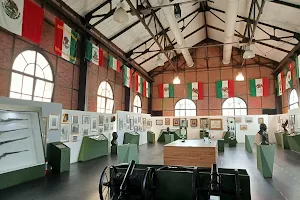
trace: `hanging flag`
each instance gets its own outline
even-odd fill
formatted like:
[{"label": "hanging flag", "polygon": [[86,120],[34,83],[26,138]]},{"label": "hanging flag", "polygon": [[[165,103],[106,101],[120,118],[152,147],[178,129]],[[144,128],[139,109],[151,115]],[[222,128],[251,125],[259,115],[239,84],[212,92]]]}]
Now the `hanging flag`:
[{"label": "hanging flag", "polygon": [[257,96],[255,97],[262,96],[269,96],[269,79],[267,78],[262,78],[260,79],[251,79],[250,82],[250,95],[253,96]]},{"label": "hanging flag", "polygon": [[67,25],[62,21],[60,19],[56,18],[55,25],[55,37],[54,52],[59,56],[70,62],[75,63],[76,59],[78,33],[76,32]]},{"label": "hanging flag", "polygon": [[90,41],[86,40],[85,57],[88,60],[99,66],[103,66],[103,50],[97,46],[91,43]]},{"label": "hanging flag", "polygon": [[297,55],[295,60],[296,66],[297,78],[300,78],[300,54],[298,55]]},{"label": "hanging flag", "polygon": [[150,83],[145,80],[144,81],[144,89],[143,87],[144,96],[148,98],[150,97]]},{"label": "hanging flag", "polygon": [[283,73],[282,72],[278,74],[277,77],[277,95],[280,96],[283,94],[284,88],[283,77]]},{"label": "hanging flag", "polygon": [[120,72],[121,65],[120,61],[116,59],[112,56],[109,56],[109,67],[113,69],[118,72]]},{"label": "hanging flag", "polygon": [[15,1],[9,0],[2,0],[0,7],[0,26],[9,31],[15,34],[23,37],[35,43],[39,44],[41,40],[43,23],[44,23],[44,10],[39,6],[30,0],[19,0]]},{"label": "hanging flag", "polygon": [[226,80],[224,81],[217,81],[216,84],[216,94],[217,98],[227,98],[234,97],[234,81],[232,80]]},{"label": "hanging flag", "polygon": [[143,94],[143,78],[137,74],[136,73],[136,78],[135,82],[136,92],[141,93],[139,94]]},{"label": "hanging flag", "polygon": [[159,98],[173,98],[174,96],[174,84],[159,84],[158,87]]},{"label": "hanging flag", "polygon": [[199,82],[195,82],[191,83],[188,83],[188,98],[192,100],[199,100],[203,99],[203,83]]},{"label": "hanging flag", "polygon": [[132,78],[133,70],[132,70],[128,67],[124,65],[123,68],[123,74],[124,72],[123,77],[124,75],[123,80],[123,85],[129,88],[133,87],[132,86]]},{"label": "hanging flag", "polygon": [[286,73],[285,86],[285,90],[290,89],[288,88],[292,88],[293,85],[291,68],[292,68],[291,63],[286,67]]}]

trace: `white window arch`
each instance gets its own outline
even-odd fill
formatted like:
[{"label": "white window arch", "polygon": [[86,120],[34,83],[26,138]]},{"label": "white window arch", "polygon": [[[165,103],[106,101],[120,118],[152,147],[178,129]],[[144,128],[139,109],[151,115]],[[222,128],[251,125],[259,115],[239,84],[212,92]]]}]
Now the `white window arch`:
[{"label": "white window arch", "polygon": [[142,113],[142,106],[141,97],[138,95],[136,95],[134,99],[133,108],[133,112],[136,113]]},{"label": "white window arch", "polygon": [[49,63],[43,55],[38,52],[31,50],[26,50],[18,55],[15,59],[12,68],[11,82],[10,89],[10,97],[13,98],[21,99],[38,101],[51,102],[52,98],[53,90],[54,86],[52,70]]},{"label": "white window arch", "polygon": [[289,109],[294,109],[299,107],[299,101],[297,93],[295,89],[292,89],[290,93],[289,100]]},{"label": "white window arch", "polygon": [[196,116],[196,105],[192,100],[188,99],[182,99],[178,101],[175,105],[175,116]]},{"label": "white window arch", "polygon": [[225,101],[224,102],[222,106],[222,115],[225,116],[245,115],[247,115],[247,106],[244,100],[240,98],[236,97],[232,97],[234,98],[230,98]]},{"label": "white window arch", "polygon": [[114,102],[113,93],[112,89],[109,83],[105,81],[101,82],[98,89],[97,98],[97,112],[104,113],[106,113],[111,114],[113,111]]}]

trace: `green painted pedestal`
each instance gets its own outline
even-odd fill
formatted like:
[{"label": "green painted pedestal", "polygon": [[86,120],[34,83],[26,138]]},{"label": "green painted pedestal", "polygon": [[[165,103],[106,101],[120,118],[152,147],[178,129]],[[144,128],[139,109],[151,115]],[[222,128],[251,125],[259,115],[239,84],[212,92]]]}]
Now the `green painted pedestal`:
[{"label": "green painted pedestal", "polygon": [[54,142],[56,143],[51,143],[49,149],[50,152],[48,152],[49,156],[48,162],[52,167],[52,171],[55,173],[60,173],[71,170],[70,169],[70,148],[60,142]]},{"label": "green painted pedestal", "polygon": [[300,134],[292,136],[287,136],[287,139],[290,149],[293,151],[300,153]]},{"label": "green painted pedestal", "polygon": [[271,178],[273,173],[274,156],[275,152],[275,145],[257,145],[257,168],[262,174],[264,178]]},{"label": "green painted pedestal", "polygon": [[253,148],[252,150],[254,144],[255,136],[256,135],[245,135],[245,149],[248,153],[252,153],[253,152]]},{"label": "green painted pedestal", "polygon": [[[236,138],[230,139],[232,138],[228,138],[228,141],[229,147],[236,147],[237,142]],[[224,140],[225,142],[225,139]]]},{"label": "green painted pedestal", "polygon": [[202,139],[204,139],[205,133],[207,131],[203,130],[200,130],[199,134],[199,138]]},{"label": "green painted pedestal", "polygon": [[118,146],[116,144],[115,146],[111,146],[111,153],[112,155],[116,155],[117,154],[117,150]]},{"label": "green painted pedestal", "polygon": [[[167,133],[166,129],[162,129],[158,138],[157,142],[164,143],[165,143],[165,139],[164,135],[168,134],[168,131]],[[180,129],[171,129],[170,132],[170,134],[173,134],[174,136],[174,140],[176,140],[180,139]]]},{"label": "green painted pedestal", "polygon": [[123,145],[124,144],[136,144],[138,147],[139,145],[140,134],[132,132],[132,133],[125,132],[124,135]]},{"label": "green painted pedestal", "polygon": [[218,152],[224,152],[224,139],[219,139],[217,140],[218,144]]},{"label": "green painted pedestal", "polygon": [[129,163],[133,160],[135,160],[136,164],[140,163],[139,162],[139,158],[138,149],[136,144],[125,144],[123,145],[119,145],[117,150],[118,158],[118,162],[121,163]]},{"label": "green painted pedestal", "polygon": [[151,131],[147,131],[147,139],[148,143],[155,143],[155,133],[154,133]]},{"label": "green painted pedestal", "polygon": [[229,143],[229,140],[228,142],[229,139],[228,140],[229,137],[229,131],[228,133],[227,131],[223,133],[224,144],[225,143]]},{"label": "green painted pedestal", "polygon": [[290,148],[287,137],[289,136],[287,134],[283,134],[281,135],[282,147],[284,149],[290,149]]},{"label": "green painted pedestal", "polygon": [[282,134],[284,134],[284,132],[280,131],[274,133],[276,140],[277,144],[281,146],[282,146]]},{"label": "green painted pedestal", "polygon": [[164,135],[165,141],[166,144],[170,143],[174,141],[174,134],[166,134]]},{"label": "green painted pedestal", "polygon": [[87,136],[83,137],[83,139],[79,154],[78,161],[85,161],[97,158],[103,156],[108,155],[108,139],[102,134],[98,136]]}]

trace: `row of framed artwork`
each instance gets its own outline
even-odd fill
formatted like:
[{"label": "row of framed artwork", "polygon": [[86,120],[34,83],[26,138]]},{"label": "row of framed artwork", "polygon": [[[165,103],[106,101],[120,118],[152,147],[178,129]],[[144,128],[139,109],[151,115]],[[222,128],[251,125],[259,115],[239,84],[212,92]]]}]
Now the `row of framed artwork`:
[{"label": "row of framed artwork", "polygon": [[[212,130],[221,130],[223,129],[222,124],[222,119],[214,119],[204,118],[200,118],[200,125],[199,127],[203,129],[207,129],[208,128]],[[172,126],[183,126],[188,127],[188,120],[185,118],[173,118],[173,122]],[[156,125],[163,125],[167,126],[171,125],[171,119],[169,118],[165,118],[164,120],[162,119],[157,119],[156,121]],[[198,128],[198,119],[190,119],[190,127],[196,128],[197,126]]]}]

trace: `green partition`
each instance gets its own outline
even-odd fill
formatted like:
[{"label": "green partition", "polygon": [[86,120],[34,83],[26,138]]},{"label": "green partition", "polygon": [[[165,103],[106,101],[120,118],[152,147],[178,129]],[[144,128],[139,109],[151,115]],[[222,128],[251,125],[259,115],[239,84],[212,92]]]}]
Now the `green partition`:
[{"label": "green partition", "polygon": [[139,158],[138,149],[136,144],[125,144],[123,145],[119,145],[117,150],[118,158],[118,162],[121,163],[130,163],[133,159],[138,165],[139,161]]},{"label": "green partition", "polygon": [[78,161],[85,161],[97,158],[103,156],[108,155],[108,140],[102,133],[101,135],[95,136],[87,136],[83,137],[83,139],[79,154]]},{"label": "green partition", "polygon": [[[165,143],[165,139],[164,135],[169,133],[167,131],[166,129],[162,129],[159,136],[157,141],[161,143]],[[174,136],[174,140],[177,140],[181,138],[180,131],[180,129],[170,129],[170,134],[173,134]]]},{"label": "green partition", "polygon": [[167,144],[173,142],[174,140],[174,134],[164,134],[165,139],[165,143]]},{"label": "green partition", "polygon": [[245,149],[248,153],[252,153],[253,152],[253,148],[252,150],[254,144],[255,136],[256,135],[245,135]]},{"label": "green partition", "polygon": [[280,131],[278,131],[274,133],[276,141],[278,145],[282,146],[282,134],[284,134],[284,132]]},{"label": "green partition", "polygon": [[288,135],[287,138],[288,143],[291,150],[296,152],[300,153],[300,134],[298,134],[291,136],[292,135]]},{"label": "green partition", "polygon": [[123,144],[136,144],[138,147],[139,145],[140,134],[138,133],[132,132],[130,133],[126,132],[125,131],[124,136]]},{"label": "green partition", "polygon": [[257,145],[257,168],[262,174],[264,178],[271,178],[273,173],[274,158],[275,152],[275,145]]},{"label": "green partition", "polygon": [[60,173],[71,170],[70,169],[70,148],[60,142],[50,143],[49,150],[51,152],[48,152],[49,156],[48,161],[49,163],[52,167],[52,171],[56,173]]},{"label": "green partition", "polygon": [[147,131],[147,139],[148,143],[155,143],[155,133],[154,133],[151,131]]}]

